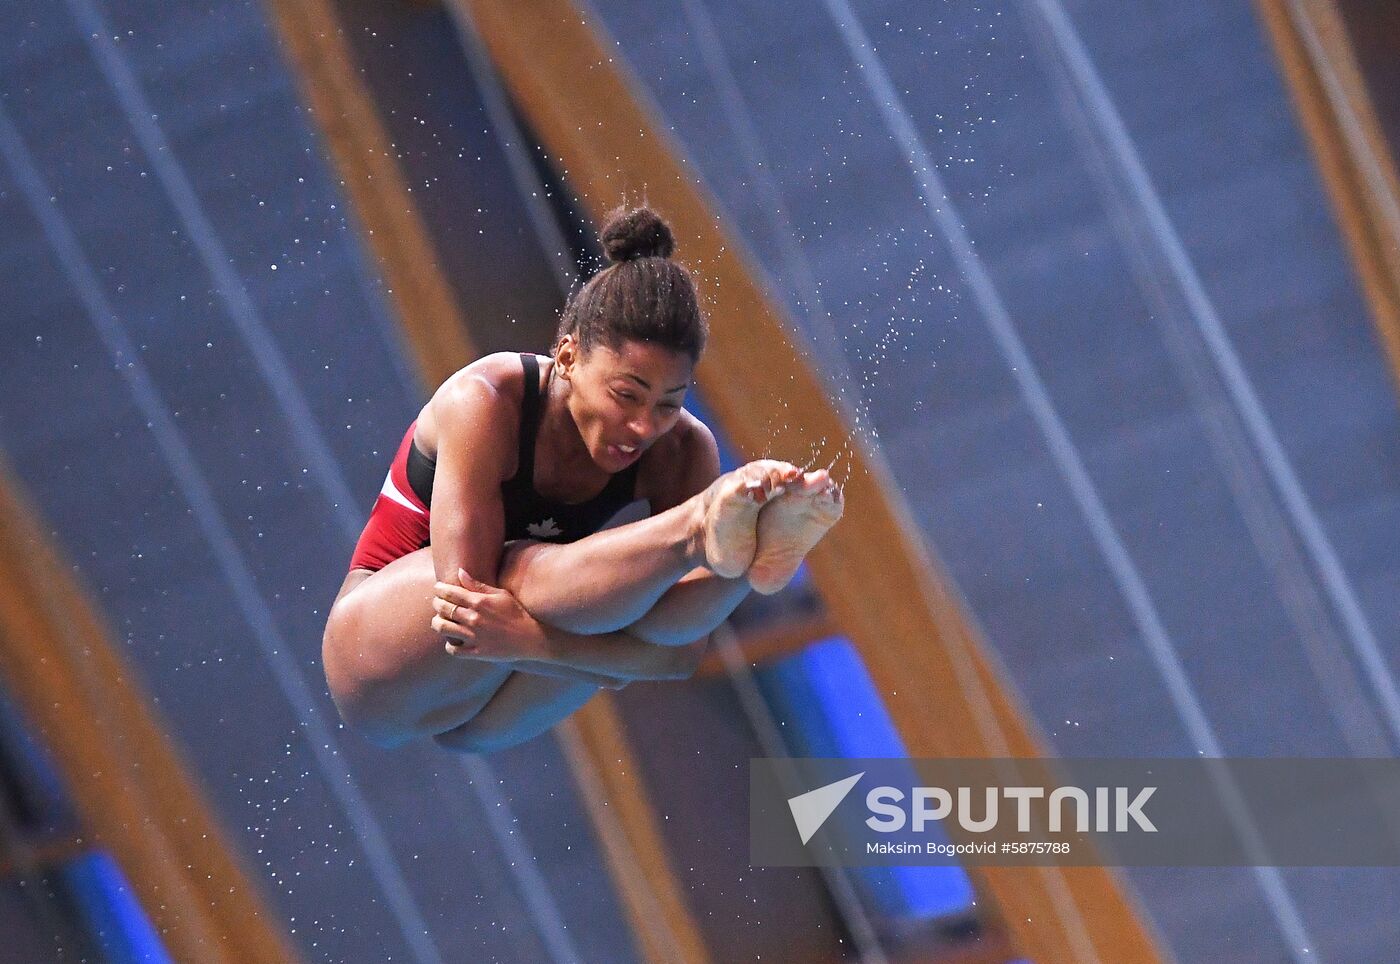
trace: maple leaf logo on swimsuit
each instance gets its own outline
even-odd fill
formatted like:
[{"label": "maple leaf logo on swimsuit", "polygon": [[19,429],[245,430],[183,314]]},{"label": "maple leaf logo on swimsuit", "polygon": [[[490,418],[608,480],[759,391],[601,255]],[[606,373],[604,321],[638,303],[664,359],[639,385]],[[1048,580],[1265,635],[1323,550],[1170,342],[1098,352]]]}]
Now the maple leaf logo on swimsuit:
[{"label": "maple leaf logo on swimsuit", "polygon": [[532,523],[527,526],[527,533],[531,536],[539,538],[551,538],[560,535],[562,530],[557,527],[553,518],[549,517],[539,523]]}]

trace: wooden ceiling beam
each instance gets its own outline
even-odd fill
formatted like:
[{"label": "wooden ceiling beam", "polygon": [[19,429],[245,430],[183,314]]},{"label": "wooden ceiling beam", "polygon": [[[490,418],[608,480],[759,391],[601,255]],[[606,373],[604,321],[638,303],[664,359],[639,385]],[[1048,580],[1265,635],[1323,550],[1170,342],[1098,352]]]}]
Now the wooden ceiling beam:
[{"label": "wooden ceiling beam", "polygon": [[1300,117],[1395,377],[1400,388],[1400,185],[1394,157],[1384,135],[1340,12],[1333,0],[1256,0],[1256,5],[1272,39],[1282,73]]},{"label": "wooden ceiling beam", "polygon": [[35,521],[38,517],[7,467],[0,466],[0,677],[38,741],[47,749],[92,845],[110,851],[132,885],[140,902],[174,959],[207,962],[290,962],[299,959],[277,916],[269,910],[171,739],[149,698],[118,653],[96,609]]},{"label": "wooden ceiling beam", "polygon": [[[840,628],[826,614],[813,614],[799,617],[783,617],[750,630],[735,633],[735,639],[744,657],[755,667],[779,660],[799,652],[811,644],[840,634]],[[711,650],[697,668],[695,675],[700,678],[719,678],[729,676],[724,661],[717,651]]]},{"label": "wooden ceiling beam", "polygon": [[432,242],[371,94],[359,76],[332,0],[265,0],[303,97],[322,136],[367,246],[384,276],[386,295],[398,312],[409,346],[427,387],[435,388],[478,355],[462,311],[443,272]]}]

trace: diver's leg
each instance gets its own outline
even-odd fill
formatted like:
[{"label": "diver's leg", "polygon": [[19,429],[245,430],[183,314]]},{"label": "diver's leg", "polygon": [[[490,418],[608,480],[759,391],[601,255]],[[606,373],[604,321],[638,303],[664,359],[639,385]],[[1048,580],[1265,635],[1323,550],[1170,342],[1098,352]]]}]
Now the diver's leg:
[{"label": "diver's leg", "polygon": [[329,613],[322,643],[322,662],[330,692],[345,722],[374,742],[389,746],[432,731],[425,721],[444,718],[467,719],[488,702],[512,672],[508,665],[452,658],[444,650],[444,638],[432,628],[435,575],[430,548],[410,553],[367,575],[351,573]]},{"label": "diver's leg", "polygon": [[764,502],[801,472],[788,463],[762,459],[718,478],[710,487],[678,506],[647,519],[596,533],[569,544],[552,544],[526,541],[511,544],[502,560],[498,583],[512,593],[535,618],[549,625],[577,633],[594,634],[619,630],[642,618],[668,589],[700,565],[730,579],[742,575],[753,559],[757,541],[758,514]]},{"label": "diver's leg", "polygon": [[461,752],[491,753],[528,741],[547,730],[585,704],[600,689],[590,684],[519,672],[514,672],[484,707],[469,720],[453,728],[437,734],[432,739],[441,746]]},{"label": "diver's leg", "polygon": [[[609,641],[606,649],[593,646],[572,663],[560,660],[546,666],[523,660],[518,672],[511,662],[490,662],[447,655],[444,637],[432,628],[435,577],[430,548],[404,555],[377,572],[351,574],[332,608],[323,639],[322,656],[328,687],[344,720],[377,744],[394,745],[412,737],[434,733],[470,720],[490,702],[507,680],[522,674],[549,678],[551,686],[515,686],[512,693],[553,695],[560,684],[583,684],[595,690],[601,685],[617,686],[625,679],[676,678],[686,664],[677,651],[628,637]],[[520,701],[512,696],[492,717],[500,718]],[[627,672],[609,672],[620,666]]]}]

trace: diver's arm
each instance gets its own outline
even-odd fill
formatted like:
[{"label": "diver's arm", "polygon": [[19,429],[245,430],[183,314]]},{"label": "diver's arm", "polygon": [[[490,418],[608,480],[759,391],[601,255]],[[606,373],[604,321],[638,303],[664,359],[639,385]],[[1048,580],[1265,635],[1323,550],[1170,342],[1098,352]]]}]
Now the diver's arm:
[{"label": "diver's arm", "polygon": [[518,417],[512,402],[486,373],[475,374],[463,373],[441,388],[431,403],[437,428],[438,442],[430,518],[430,544],[436,578],[456,582],[459,569],[492,583],[496,580],[504,543],[504,510],[500,486],[514,460],[511,434],[501,429]]},{"label": "diver's arm", "polygon": [[434,587],[432,628],[455,644],[449,652],[462,658],[519,665],[521,661],[544,663],[628,680],[685,678],[703,653],[704,640],[696,637],[660,647],[626,632],[582,634],[550,626],[532,616],[510,592],[460,573],[458,582],[438,582]]}]

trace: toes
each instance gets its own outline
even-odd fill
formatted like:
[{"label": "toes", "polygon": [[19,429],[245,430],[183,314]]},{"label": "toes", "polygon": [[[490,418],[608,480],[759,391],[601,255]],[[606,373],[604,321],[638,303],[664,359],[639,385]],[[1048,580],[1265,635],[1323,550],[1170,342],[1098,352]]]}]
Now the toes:
[{"label": "toes", "polygon": [[831,478],[828,470],[824,468],[806,472],[801,468],[791,463],[768,459],[748,463],[736,472],[740,491],[758,505],[763,505],[786,493],[818,497],[825,497],[829,495],[837,501],[841,499],[840,488]]},{"label": "toes", "polygon": [[771,478],[767,476],[749,481],[744,486],[744,494],[757,504],[761,505],[781,494],[784,488]]},{"label": "toes", "polygon": [[827,470],[820,469],[815,471],[801,474],[789,487],[792,491],[807,495],[819,495],[830,481]]},{"label": "toes", "polygon": [[781,495],[801,474],[801,470],[787,463],[777,463],[766,472],[767,493],[770,499]]},{"label": "toes", "polygon": [[773,460],[765,459],[751,462],[740,470],[745,479],[744,492],[758,504],[763,504],[781,495],[800,474],[801,470],[789,463]]}]

